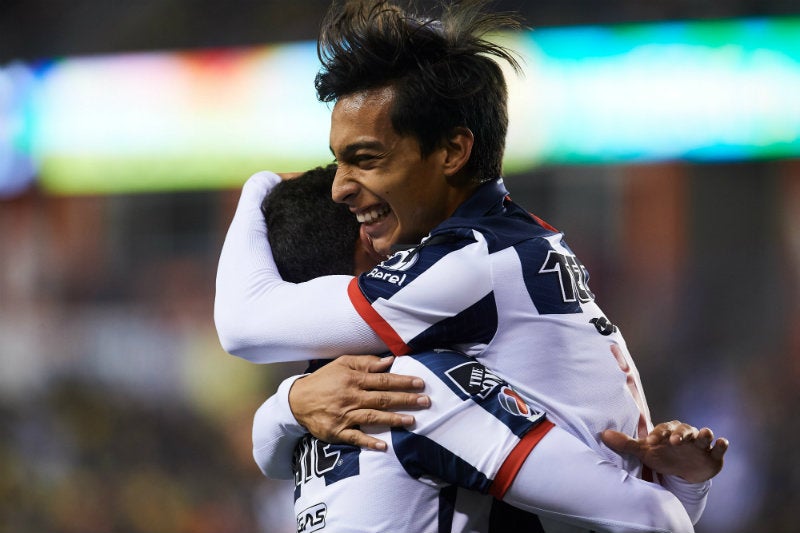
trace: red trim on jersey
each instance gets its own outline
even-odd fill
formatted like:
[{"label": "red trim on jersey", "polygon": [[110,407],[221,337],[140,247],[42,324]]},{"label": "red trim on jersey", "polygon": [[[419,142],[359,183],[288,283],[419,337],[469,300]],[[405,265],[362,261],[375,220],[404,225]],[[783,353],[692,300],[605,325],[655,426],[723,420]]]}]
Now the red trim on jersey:
[{"label": "red trim on jersey", "polygon": [[384,342],[394,355],[398,356],[408,354],[410,349],[392,327],[373,307],[360,290],[357,278],[353,278],[348,286],[348,294],[353,305],[358,313],[364,320]]},{"label": "red trim on jersey", "polygon": [[525,434],[506,459],[495,477],[489,490],[489,494],[498,499],[502,499],[514,480],[523,463],[533,449],[550,430],[554,427],[554,423],[548,420],[543,420],[540,424]]},{"label": "red trim on jersey", "polygon": [[557,229],[539,217],[533,214],[534,213],[529,213],[530,216],[540,225],[546,229],[547,229],[556,233],[561,233]]}]

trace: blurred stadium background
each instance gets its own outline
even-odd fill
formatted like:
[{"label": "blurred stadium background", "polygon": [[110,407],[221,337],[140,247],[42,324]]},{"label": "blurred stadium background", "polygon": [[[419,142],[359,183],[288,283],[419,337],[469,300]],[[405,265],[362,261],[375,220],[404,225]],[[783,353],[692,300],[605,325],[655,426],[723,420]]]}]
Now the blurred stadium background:
[{"label": "blurred stadium background", "polygon": [[[327,160],[327,108],[313,101],[313,40],[327,1],[169,0],[0,0],[0,532],[282,533],[294,530],[290,487],[262,479],[249,454],[251,414],[284,377],[301,369],[292,365],[254,366],[222,353],[211,321],[216,261],[242,182],[259,169],[298,170]],[[711,426],[733,444],[698,531],[702,533],[796,532],[800,496],[797,415],[800,384],[800,5],[796,0],[530,1],[495,1],[496,9],[520,11],[535,32],[500,36],[522,51],[526,76],[512,79],[512,119],[506,181],[515,199],[562,230],[592,273],[591,286],[609,317],[623,329],[640,368],[654,418]]]}]

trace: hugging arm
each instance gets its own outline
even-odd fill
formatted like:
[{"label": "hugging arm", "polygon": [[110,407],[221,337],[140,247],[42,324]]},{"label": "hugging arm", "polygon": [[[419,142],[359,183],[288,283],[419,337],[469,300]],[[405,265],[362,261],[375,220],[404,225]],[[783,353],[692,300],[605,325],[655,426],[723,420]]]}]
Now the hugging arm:
[{"label": "hugging arm", "polygon": [[[502,476],[493,474],[495,481],[491,488],[470,486],[464,488],[489,491],[512,505],[550,519],[609,532],[636,531],[693,531],[692,523],[697,517],[687,515],[687,509],[701,509],[710,483],[684,484],[683,489],[675,494],[658,485],[642,481],[606,461],[579,440],[557,427],[551,427],[544,435],[507,482],[497,481]],[[294,420],[288,401],[288,392],[294,380],[290,378],[259,410],[254,421],[254,456],[262,471],[273,477],[291,477],[291,449],[306,429]],[[433,393],[432,415],[422,411],[404,411],[404,415],[413,414],[417,420],[413,430],[403,433],[414,439],[416,434],[436,440],[444,448],[461,458],[474,458],[475,450],[465,449],[463,440],[438,437],[437,425],[442,419],[442,410],[452,409],[451,415],[444,418],[473,428],[476,420],[459,420],[466,415],[464,400]],[[422,374],[424,370],[410,356],[399,358],[393,370],[402,373]],[[490,472],[496,470],[506,477],[510,467],[496,464],[485,468],[485,449],[476,452],[484,458],[469,461]],[[410,467],[463,486],[458,478],[447,479],[448,472],[436,472],[433,464]],[[496,422],[485,409],[471,409],[472,416],[485,417],[487,424]],[[506,443],[501,458],[516,456],[513,446]],[[402,446],[395,442],[394,451],[402,461]],[[425,382],[432,385],[437,378],[426,374]]]},{"label": "hugging arm", "polygon": [[[394,359],[365,355],[361,356],[341,356],[311,374],[290,377],[282,382],[276,393],[260,406],[255,415],[253,427],[253,452],[256,463],[265,475],[278,479],[292,478],[291,461],[295,444],[308,431],[328,442],[346,443],[378,450],[386,450],[386,442],[354,429],[354,425],[377,424],[395,427],[412,425],[414,421],[412,413],[400,414],[387,409],[414,409],[431,405],[428,396],[414,391],[422,391],[423,381],[415,376],[386,373]],[[307,413],[305,426],[299,423],[289,401],[290,392],[296,393],[299,386],[308,387],[300,394],[309,400],[304,409],[320,409]]]},{"label": "hugging arm", "polygon": [[296,284],[285,282],[281,279],[271,253],[266,234],[267,230],[260,206],[264,197],[281,178],[273,172],[259,172],[246,182],[222,249],[217,273],[214,318],[221,344],[226,351],[257,363],[304,360],[310,358],[332,358],[344,353],[380,353],[386,349],[383,343],[355,311],[347,295],[347,285],[352,278],[348,276],[327,276]]}]

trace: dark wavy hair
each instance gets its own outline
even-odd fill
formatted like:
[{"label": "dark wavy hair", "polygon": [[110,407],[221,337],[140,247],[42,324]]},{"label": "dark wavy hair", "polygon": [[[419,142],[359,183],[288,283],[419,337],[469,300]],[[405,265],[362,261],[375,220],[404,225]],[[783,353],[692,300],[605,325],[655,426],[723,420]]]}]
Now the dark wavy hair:
[{"label": "dark wavy hair", "polygon": [[359,224],[346,205],[334,203],[331,197],[331,186],[338,166],[333,164],[310,170],[296,178],[280,182],[263,201],[261,209],[268,227],[268,238],[278,270],[284,280],[296,283],[307,281],[320,276],[337,274],[354,275],[354,260],[355,248],[359,235]]},{"label": "dark wavy hair", "polygon": [[389,86],[394,89],[395,97],[391,114],[392,125],[398,133],[412,135],[419,141],[423,158],[429,155],[458,127],[467,127],[472,131],[475,141],[466,169],[471,181],[487,181],[500,176],[508,122],[506,85],[502,71],[495,59],[507,61],[518,73],[521,68],[511,51],[485,39],[487,33],[521,27],[515,15],[504,13],[484,13],[485,0],[470,0],[444,5],[438,20],[414,14],[388,0],[352,0],[343,4],[333,2],[321,27],[317,48],[322,67],[315,80],[318,99],[323,102],[334,102],[344,96],[366,90]]}]

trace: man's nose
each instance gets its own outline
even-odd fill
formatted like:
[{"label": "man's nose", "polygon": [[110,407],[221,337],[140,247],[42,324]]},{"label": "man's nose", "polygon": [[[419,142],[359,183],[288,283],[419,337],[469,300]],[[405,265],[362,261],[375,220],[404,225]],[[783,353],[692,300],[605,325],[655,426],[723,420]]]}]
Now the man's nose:
[{"label": "man's nose", "polygon": [[332,198],[335,202],[348,204],[353,201],[358,192],[358,185],[351,177],[347,171],[339,167],[336,172],[332,186]]}]

